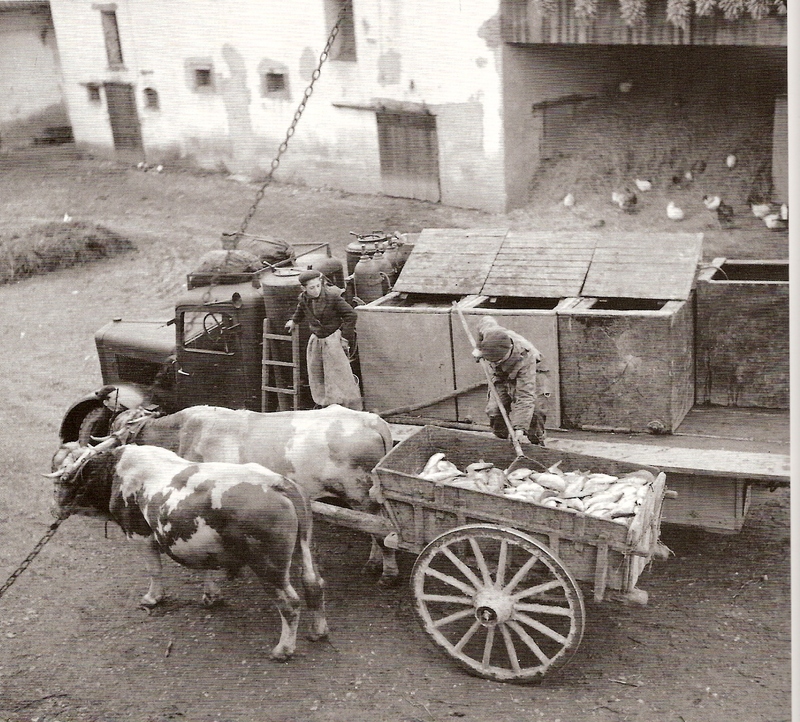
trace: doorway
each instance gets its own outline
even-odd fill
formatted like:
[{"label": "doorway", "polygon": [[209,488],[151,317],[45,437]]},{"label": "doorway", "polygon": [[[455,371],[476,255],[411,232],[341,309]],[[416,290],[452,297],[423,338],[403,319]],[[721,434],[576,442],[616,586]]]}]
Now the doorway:
[{"label": "doorway", "polygon": [[376,114],[377,121],[382,187],[383,194],[436,202],[441,200],[439,179],[438,142],[435,116],[419,113],[402,113],[380,112]]},{"label": "doorway", "polygon": [[133,86],[129,84],[110,82],[104,84],[108,111],[115,150],[142,150],[142,142],[140,125],[137,112]]}]

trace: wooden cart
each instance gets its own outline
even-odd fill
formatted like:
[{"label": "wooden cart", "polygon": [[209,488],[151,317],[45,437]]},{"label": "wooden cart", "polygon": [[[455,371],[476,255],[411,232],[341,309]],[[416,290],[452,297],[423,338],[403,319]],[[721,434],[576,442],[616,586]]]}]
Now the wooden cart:
[{"label": "wooden cart", "polygon": [[[375,468],[377,494],[389,517],[387,544],[418,555],[410,578],[415,609],[422,627],[435,644],[473,674],[498,681],[521,682],[537,680],[566,663],[578,647],[584,631],[585,617],[582,584],[592,588],[595,600],[614,599],[646,604],[648,594],[635,586],[644,567],[665,549],[658,543],[665,476],[656,468],[526,445],[526,455],[547,468],[560,460],[563,471],[586,470],[620,476],[644,468],[656,478],[629,526],[584,514],[432,482],[418,476],[431,455],[441,452],[460,469],[481,459],[501,468],[514,467],[515,455],[509,443],[483,434],[426,426],[391,450]],[[374,533],[382,529],[376,518],[366,525],[357,519],[371,516],[337,509],[336,518],[323,514],[331,521]],[[315,504],[316,511],[327,505]]]}]

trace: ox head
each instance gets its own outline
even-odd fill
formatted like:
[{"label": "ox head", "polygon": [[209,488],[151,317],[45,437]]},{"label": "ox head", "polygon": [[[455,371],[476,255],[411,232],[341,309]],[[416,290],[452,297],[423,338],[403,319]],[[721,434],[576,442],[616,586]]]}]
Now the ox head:
[{"label": "ox head", "polygon": [[81,514],[91,516],[108,514],[108,509],[114,472],[120,451],[109,448],[94,452],[95,447],[91,447],[92,453],[85,455],[86,447],[80,447],[68,453],[68,457],[78,453],[77,461],[66,471],[47,475],[53,477],[53,506],[51,512],[57,519],[64,519],[73,514]]},{"label": "ox head", "polygon": [[103,440],[96,446],[82,446],[76,442],[66,442],[54,454],[51,464],[52,472],[42,475],[54,481],[54,506],[51,511],[58,518],[65,518],[77,511],[88,513],[96,507],[95,500],[89,498],[93,492],[91,481],[92,474],[88,473],[92,468],[98,466],[93,460],[109,455],[108,453],[121,443],[118,437],[112,435]]}]

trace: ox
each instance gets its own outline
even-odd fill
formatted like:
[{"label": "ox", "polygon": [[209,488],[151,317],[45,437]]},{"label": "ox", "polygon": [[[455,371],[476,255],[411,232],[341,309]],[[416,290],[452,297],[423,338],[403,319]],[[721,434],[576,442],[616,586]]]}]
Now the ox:
[{"label": "ox", "polygon": [[[311,500],[334,498],[337,503],[365,512],[378,513],[382,507],[369,496],[373,482],[372,469],[392,447],[391,431],[388,424],[376,414],[353,410],[337,405],[332,405],[322,409],[265,413],[208,406],[193,406],[163,417],[143,416],[140,408],[124,412],[115,419],[112,429],[130,443],[154,445],[169,449],[185,459],[198,462],[257,463],[298,483]],[[389,587],[398,581],[398,569],[395,553],[373,538],[369,559],[364,567],[367,573],[381,573],[380,584]],[[126,425],[130,427],[130,433],[124,434]]]},{"label": "ox", "polygon": [[[62,518],[74,513],[110,517],[120,525],[128,538],[141,537],[148,541],[150,586],[141,603],[151,608],[164,597],[161,575],[161,551],[189,569],[223,569],[233,578],[243,566],[249,566],[274,598],[281,618],[281,636],[270,657],[284,662],[295,652],[300,600],[290,581],[290,568],[297,541],[301,550],[303,586],[307,605],[312,614],[312,640],[327,636],[328,628],[324,613],[324,583],[316,569],[311,550],[312,518],[309,501],[298,484],[257,464],[196,463],[185,461],[167,449],[151,446],[125,446],[86,457],[66,472],[55,474],[55,513]],[[208,577],[203,601],[213,599],[213,584]],[[77,451],[70,447],[67,456]]]}]

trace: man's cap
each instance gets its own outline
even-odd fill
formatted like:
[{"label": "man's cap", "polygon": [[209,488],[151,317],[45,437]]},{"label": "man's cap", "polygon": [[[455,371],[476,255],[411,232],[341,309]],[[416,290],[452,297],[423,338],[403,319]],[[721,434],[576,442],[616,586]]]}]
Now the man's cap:
[{"label": "man's cap", "polygon": [[507,357],[513,346],[511,337],[501,328],[493,328],[484,333],[479,343],[478,347],[484,358],[493,363],[498,363],[502,361]]},{"label": "man's cap", "polygon": [[299,281],[301,285],[304,285],[315,278],[319,278],[323,275],[319,271],[313,270],[308,270],[303,272],[299,276]]}]

